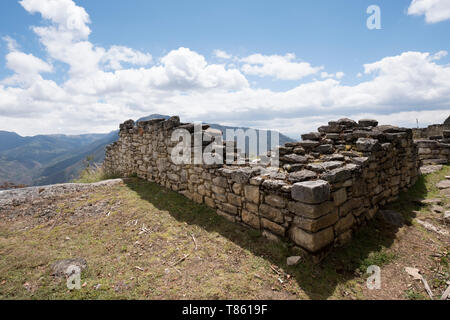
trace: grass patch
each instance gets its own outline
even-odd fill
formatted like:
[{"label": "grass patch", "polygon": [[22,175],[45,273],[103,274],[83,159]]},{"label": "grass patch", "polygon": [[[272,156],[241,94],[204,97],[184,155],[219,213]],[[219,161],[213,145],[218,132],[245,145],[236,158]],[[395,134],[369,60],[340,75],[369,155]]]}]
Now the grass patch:
[{"label": "grass patch", "polygon": [[[57,220],[35,222],[35,217],[19,217],[13,221],[0,218],[0,299],[333,299],[364,298],[363,292],[367,268],[372,265],[385,266],[400,258],[392,247],[398,231],[388,228],[381,219],[376,219],[355,234],[352,241],[344,248],[337,248],[319,265],[304,257],[297,266],[286,266],[286,257],[302,254],[290,244],[270,241],[262,237],[260,232],[229,222],[204,205],[198,205],[177,193],[137,178],[126,179],[125,184],[99,190],[75,199],[63,199],[55,205],[59,213]],[[82,282],[87,284],[79,291],[68,291],[63,280],[50,277],[50,265],[57,260],[82,257],[88,261],[88,269],[82,274]],[[418,209],[410,200],[436,195],[432,185],[450,173],[448,165],[442,172],[421,178],[409,192],[401,195],[399,201],[391,206],[411,218],[411,210]],[[90,169],[76,182],[94,182],[113,177]],[[427,298],[412,290],[402,291],[398,292],[404,299]],[[447,254],[439,260],[442,267],[448,268],[449,260]]]},{"label": "grass patch", "polygon": [[83,170],[80,174],[79,178],[72,181],[74,183],[92,183],[99,182],[105,180],[120,178],[120,174],[114,173],[106,172],[103,167],[94,165],[96,166],[89,166]]}]

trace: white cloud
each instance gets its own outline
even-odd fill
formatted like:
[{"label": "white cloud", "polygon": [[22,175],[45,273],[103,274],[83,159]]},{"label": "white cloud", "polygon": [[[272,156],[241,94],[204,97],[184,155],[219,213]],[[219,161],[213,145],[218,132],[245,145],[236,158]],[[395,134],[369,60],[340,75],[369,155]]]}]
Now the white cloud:
[{"label": "white cloud", "polygon": [[107,63],[107,67],[114,70],[122,69],[122,62],[129,63],[138,66],[144,66],[150,64],[152,61],[152,55],[148,53],[144,53],[122,46],[113,46],[106,52],[102,59],[103,61]]},{"label": "white cloud", "polygon": [[62,33],[69,33],[76,38],[85,39],[88,37],[91,31],[88,25],[90,23],[90,19],[85,9],[77,5],[71,0],[23,0],[18,2],[24,7],[24,9],[31,13],[40,13],[44,19],[50,20],[58,26],[58,31]]},{"label": "white cloud", "polygon": [[14,51],[9,53],[6,57],[6,63],[8,68],[14,71],[19,74],[37,74],[43,72],[52,72],[52,66],[40,59],[36,57],[31,54],[26,54],[22,52]]},{"label": "white cloud", "polygon": [[217,50],[214,51],[214,55],[218,58],[222,59],[226,59],[227,60],[232,58],[233,56],[222,50],[217,49]]},{"label": "white cloud", "polygon": [[[363,66],[365,75],[358,84],[349,86],[341,83],[344,72],[329,73],[321,67],[314,67],[306,62],[299,62],[293,54],[269,56],[258,54],[250,55],[242,59],[231,57],[236,66],[209,63],[203,55],[188,48],[179,48],[153,60],[150,54],[121,46],[113,46],[107,49],[93,45],[89,40],[89,16],[71,1],[24,1],[22,5],[31,12],[40,12],[51,24],[33,28],[46,51],[47,61],[18,50],[18,45],[8,39],[11,46],[6,59],[8,67],[14,71],[14,75],[0,82],[0,120],[2,130],[16,131],[22,134],[101,132],[117,129],[119,122],[153,113],[180,115],[183,121],[203,121],[277,129],[296,137],[301,133],[312,130],[330,120],[345,116],[356,118],[369,116],[377,118],[386,123],[414,126],[417,117],[423,125],[444,121],[450,110],[450,66],[439,62],[446,54],[445,50],[436,53],[418,52],[405,52],[397,56],[387,57]],[[318,80],[305,81],[289,90],[279,91],[256,88],[242,73],[285,80],[302,79],[309,75],[317,75]],[[70,68],[64,80],[58,83],[45,78],[55,62],[65,62]]]},{"label": "white cloud", "polygon": [[297,80],[316,73],[322,69],[322,67],[312,67],[308,62],[295,62],[296,58],[295,54],[289,53],[284,56],[274,55],[269,56],[260,54],[254,54],[241,59],[241,62],[245,63],[242,67],[242,71],[246,74],[260,76],[260,77],[271,76],[281,80]]},{"label": "white cloud", "polygon": [[6,36],[2,38],[7,44],[7,47],[9,51],[17,51],[19,47],[19,46],[16,40],[8,36]]},{"label": "white cloud", "polygon": [[450,19],[450,0],[413,0],[410,5],[408,9],[408,15],[415,15],[419,16],[421,15],[425,15],[425,19],[427,23],[435,23],[443,21]]}]

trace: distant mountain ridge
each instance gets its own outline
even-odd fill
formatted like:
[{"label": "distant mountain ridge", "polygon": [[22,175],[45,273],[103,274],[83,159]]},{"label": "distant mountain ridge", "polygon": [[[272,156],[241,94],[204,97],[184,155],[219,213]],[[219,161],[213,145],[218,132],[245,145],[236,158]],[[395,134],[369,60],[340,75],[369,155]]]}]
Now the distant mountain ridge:
[{"label": "distant mountain ridge", "polygon": [[[84,167],[86,158],[90,155],[95,163],[102,163],[105,156],[105,147],[118,140],[118,131],[114,131],[104,134],[62,135],[41,135],[30,137],[23,137],[13,132],[0,131],[0,184],[7,182],[16,184],[37,185],[45,185],[68,182],[78,177]],[[153,114],[136,120],[137,122],[155,119],[167,119],[171,116],[157,114]],[[210,124],[211,128],[218,129],[225,133],[225,129],[249,129],[237,127],[229,127],[216,124]],[[280,133],[280,145],[294,140]]]}]

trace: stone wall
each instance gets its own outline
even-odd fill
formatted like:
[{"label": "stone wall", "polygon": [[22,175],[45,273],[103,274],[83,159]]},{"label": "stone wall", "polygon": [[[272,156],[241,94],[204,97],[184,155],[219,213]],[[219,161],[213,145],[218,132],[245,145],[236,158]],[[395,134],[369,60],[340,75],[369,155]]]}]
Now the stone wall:
[{"label": "stone wall", "polygon": [[[166,121],[158,120],[135,123],[130,120],[120,126],[119,140],[107,148],[104,169],[126,176],[136,175],[140,178],[155,182],[180,193],[198,203],[202,203],[216,210],[218,214],[236,223],[240,223],[259,230],[269,239],[289,241],[310,253],[320,257],[331,248],[347,242],[351,237],[353,232],[373,217],[381,206],[396,199],[400,192],[413,185],[417,180],[419,163],[411,129],[388,126],[379,126],[375,120],[362,120],[358,123],[348,119],[334,121],[312,133],[303,135],[300,142],[286,144],[273,151],[280,156],[280,168],[247,163],[243,165],[211,165],[175,164],[170,156],[175,144],[171,139],[172,132],[179,127],[193,131],[193,124],[181,124],[177,116]],[[202,134],[208,135],[208,127],[204,126]]]},{"label": "stone wall", "polygon": [[417,140],[422,139],[427,139],[435,137],[436,138],[442,138],[444,134],[444,131],[446,131],[450,130],[450,123],[445,123],[443,124],[439,124],[431,125],[426,128],[413,129],[413,138]]},{"label": "stone wall", "polygon": [[435,136],[427,137],[425,139],[414,140],[418,147],[419,158],[421,162],[421,165],[425,165],[444,164],[450,163],[450,130],[443,130],[441,136]]}]

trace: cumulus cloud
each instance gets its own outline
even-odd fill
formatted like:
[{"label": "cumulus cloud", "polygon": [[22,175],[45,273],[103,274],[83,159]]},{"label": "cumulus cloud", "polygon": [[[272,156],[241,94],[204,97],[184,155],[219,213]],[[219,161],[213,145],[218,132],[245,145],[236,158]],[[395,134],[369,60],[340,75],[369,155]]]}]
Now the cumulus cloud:
[{"label": "cumulus cloud", "polygon": [[[331,119],[346,116],[357,118],[371,116],[388,123],[414,126],[418,117],[422,125],[443,121],[450,112],[450,66],[439,62],[446,52],[407,52],[368,63],[361,67],[365,80],[350,86],[342,83],[343,72],[329,73],[322,67],[315,67],[306,62],[299,61],[294,54],[278,55],[256,54],[241,58],[222,52],[215,51],[216,58],[231,59],[235,65],[211,64],[204,55],[184,47],[169,51],[164,57],[153,57],[149,54],[122,46],[107,48],[96,46],[89,41],[89,15],[71,0],[52,0],[46,1],[24,0],[20,4],[31,13],[40,13],[47,23],[33,28],[45,50],[45,60],[21,51],[11,38],[4,39],[10,46],[6,58],[7,65],[15,74],[0,81],[0,120],[3,130],[15,131],[22,134],[102,132],[115,129],[120,121],[155,113],[180,115],[184,121],[202,121],[280,130],[297,138],[300,133],[312,130]],[[281,80],[304,80],[293,88],[283,91],[262,89],[250,84],[245,75],[268,76]],[[68,73],[63,75],[65,80],[57,82],[46,78],[56,62],[68,64]],[[306,82],[305,77],[312,75],[313,79]]]},{"label": "cumulus cloud", "polygon": [[242,71],[246,74],[259,76],[263,77],[268,76],[274,77],[281,80],[297,80],[316,73],[322,69],[322,67],[312,67],[308,62],[295,62],[296,58],[295,54],[289,53],[284,56],[276,55],[270,55],[270,56],[259,54],[254,54],[241,59],[241,62],[245,63],[242,67]]},{"label": "cumulus cloud", "polygon": [[418,16],[425,15],[425,19],[427,23],[435,23],[443,21],[450,19],[450,1],[446,0],[413,0],[408,9],[408,15],[414,15]]},{"label": "cumulus cloud", "polygon": [[214,55],[218,58],[227,60],[232,58],[233,56],[230,54],[222,50],[218,49],[216,50],[214,50]]},{"label": "cumulus cloud", "polygon": [[142,66],[149,65],[152,61],[152,55],[148,53],[144,53],[122,46],[113,46],[106,52],[102,59],[106,64],[108,68],[113,70],[122,69],[122,63],[127,63],[132,64],[138,66]]}]

